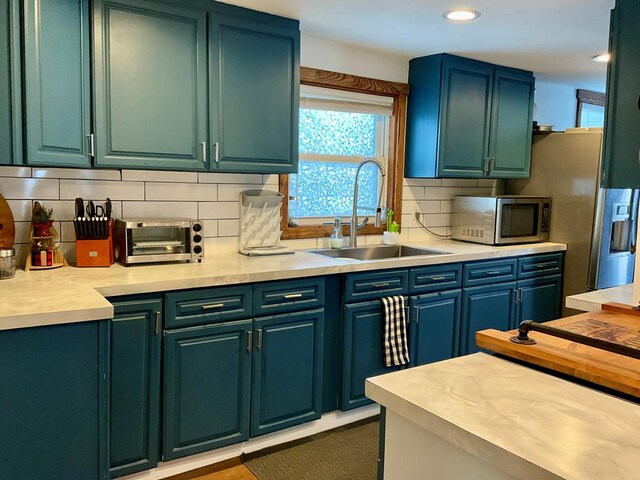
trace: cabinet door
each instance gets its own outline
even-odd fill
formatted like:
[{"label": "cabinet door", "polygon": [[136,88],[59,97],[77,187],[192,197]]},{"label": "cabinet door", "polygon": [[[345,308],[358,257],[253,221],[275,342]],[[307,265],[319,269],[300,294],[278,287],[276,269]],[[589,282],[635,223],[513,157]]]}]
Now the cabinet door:
[{"label": "cabinet door", "polygon": [[127,168],[155,168],[204,170],[206,166],[207,116],[207,75],[206,12],[162,3],[142,0],[95,0],[94,5],[94,73],[96,136],[96,165]]},{"label": "cabinet door", "polygon": [[462,306],[462,323],[460,349],[460,354],[468,354],[480,351],[475,342],[475,333],[480,330],[488,329],[507,330],[513,328],[515,317],[514,291],[516,287],[516,281],[494,285],[488,285],[463,289]]},{"label": "cabinet door", "polygon": [[162,300],[131,300],[114,303],[115,315],[111,323],[110,413],[110,478],[150,469],[157,465],[159,452],[160,361]]},{"label": "cabinet door", "polygon": [[637,0],[617,0],[612,16],[610,40],[610,51],[612,55],[608,73],[605,125],[603,186],[607,188],[638,188],[640,184],[640,166],[638,162],[640,147],[640,103],[638,87],[640,80],[640,57],[638,53],[640,46],[640,5]]},{"label": "cabinet door", "polygon": [[451,58],[445,58],[443,69],[441,109],[440,141],[438,155],[438,177],[460,177],[475,178],[484,177],[488,154],[493,69],[488,65],[477,62]]},{"label": "cabinet door", "polygon": [[2,415],[0,434],[0,479],[72,480],[106,479],[108,472],[107,394],[108,322],[92,322],[0,331],[0,411]]},{"label": "cabinet door", "polygon": [[534,79],[531,74],[508,69],[496,68],[494,78],[491,117],[491,131],[489,157],[491,158],[489,176],[493,178],[529,178],[530,168],[534,83]]},{"label": "cabinet door", "polygon": [[0,164],[22,164],[21,150],[22,146],[20,109],[21,101],[20,78],[20,44],[19,35],[20,29],[19,25],[20,19],[19,0],[0,0],[0,147]]},{"label": "cabinet door", "polygon": [[458,354],[461,302],[461,290],[456,290],[411,297],[410,302],[411,315],[410,332],[411,349],[410,353],[411,365],[416,366],[451,358]]},{"label": "cabinet door", "polygon": [[252,320],[244,320],[213,325],[165,331],[163,389],[163,460],[169,460],[194,454],[247,440],[249,436],[249,420],[251,369],[250,341]]},{"label": "cabinet door", "polygon": [[372,403],[365,395],[365,382],[366,378],[396,371],[398,367],[386,367],[383,358],[383,329],[384,313],[381,301],[375,300],[370,302],[346,305],[343,310],[343,326],[344,330],[343,343],[343,368],[341,402],[341,410],[347,410]]},{"label": "cabinet door", "polygon": [[88,0],[26,0],[24,4],[24,61],[25,71],[26,161],[31,165],[90,166],[91,160],[88,149],[89,142],[87,137],[91,132],[89,36],[89,11]]},{"label": "cabinet door", "polygon": [[213,144],[211,168],[218,171],[272,173],[293,173],[297,172],[298,154],[299,57],[299,31],[226,15],[212,15],[210,22],[210,47],[211,137]]},{"label": "cabinet door", "polygon": [[520,281],[518,282],[519,298],[519,306],[516,321],[516,327],[521,321],[528,320],[532,320],[536,322],[543,322],[560,318],[561,314],[562,300],[562,275],[555,275],[536,279]]},{"label": "cabinet door", "polygon": [[311,311],[266,317],[255,320],[254,335],[252,396],[251,435],[253,437],[320,418],[322,406],[322,376],[324,309],[316,309]]}]

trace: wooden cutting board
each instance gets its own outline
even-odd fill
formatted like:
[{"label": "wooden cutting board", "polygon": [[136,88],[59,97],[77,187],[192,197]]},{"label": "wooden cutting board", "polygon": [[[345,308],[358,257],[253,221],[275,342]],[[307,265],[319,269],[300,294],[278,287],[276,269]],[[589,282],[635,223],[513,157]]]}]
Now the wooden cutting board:
[{"label": "wooden cutting board", "polygon": [[[476,341],[479,346],[488,350],[585,380],[640,398],[640,360],[536,332],[530,332],[529,336],[538,342],[534,345],[522,345],[511,342],[509,338],[517,333],[516,329],[505,333],[495,330],[485,330],[476,333]],[[640,312],[632,311],[629,306],[611,304],[603,306],[601,312],[591,312],[544,323],[547,325],[587,336],[625,345],[640,350]]]},{"label": "wooden cutting board", "polygon": [[15,237],[15,222],[10,207],[2,195],[0,195],[0,248],[13,248]]}]

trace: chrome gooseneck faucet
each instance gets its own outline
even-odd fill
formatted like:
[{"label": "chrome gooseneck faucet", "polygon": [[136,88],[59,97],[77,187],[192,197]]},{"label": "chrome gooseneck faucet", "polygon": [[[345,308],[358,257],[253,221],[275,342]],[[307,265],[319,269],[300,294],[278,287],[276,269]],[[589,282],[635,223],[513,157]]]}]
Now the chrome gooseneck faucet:
[{"label": "chrome gooseneck faucet", "polygon": [[[360,163],[357,169],[355,178],[352,215],[350,225],[350,242],[349,246],[353,248],[357,247],[357,232],[366,226],[368,222],[368,217],[365,218],[361,224],[358,224],[357,217],[357,208],[359,184],[359,174],[363,166],[370,163],[376,165],[383,179],[386,175],[386,171],[383,165],[375,159],[366,159]],[[376,205],[375,214],[375,226],[380,226],[380,218],[379,211],[382,189],[381,189],[379,198],[378,199],[378,205]]]}]

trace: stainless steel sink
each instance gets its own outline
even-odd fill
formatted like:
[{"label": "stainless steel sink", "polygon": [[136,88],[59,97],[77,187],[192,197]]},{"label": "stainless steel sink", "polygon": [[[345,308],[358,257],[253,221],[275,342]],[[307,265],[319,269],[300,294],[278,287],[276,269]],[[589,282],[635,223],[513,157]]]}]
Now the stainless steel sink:
[{"label": "stainless steel sink", "polygon": [[374,246],[351,248],[334,249],[312,250],[308,252],[334,258],[347,258],[361,260],[370,260],[418,256],[427,256],[448,254],[445,252],[433,250],[399,245],[393,246]]}]

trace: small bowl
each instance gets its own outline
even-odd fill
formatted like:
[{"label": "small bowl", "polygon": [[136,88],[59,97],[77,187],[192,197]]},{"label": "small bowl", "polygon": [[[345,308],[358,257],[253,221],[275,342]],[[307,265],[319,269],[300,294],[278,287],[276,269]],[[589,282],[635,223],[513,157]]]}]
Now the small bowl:
[{"label": "small bowl", "polygon": [[383,234],[383,243],[387,245],[397,245],[399,242],[399,232],[394,232],[384,231]]}]

